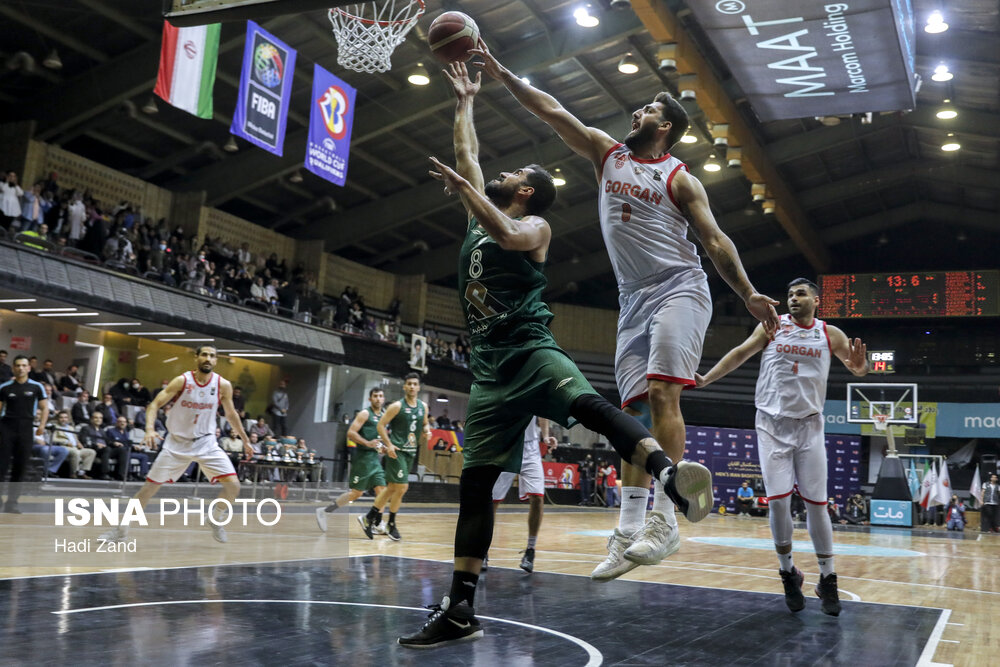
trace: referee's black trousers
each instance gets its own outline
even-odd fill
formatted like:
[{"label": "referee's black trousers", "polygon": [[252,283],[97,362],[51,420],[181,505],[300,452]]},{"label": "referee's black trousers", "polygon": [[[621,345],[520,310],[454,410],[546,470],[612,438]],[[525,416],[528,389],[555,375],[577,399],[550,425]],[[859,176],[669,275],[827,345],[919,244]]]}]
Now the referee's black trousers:
[{"label": "referee's black trousers", "polygon": [[1,419],[0,424],[0,484],[6,480],[8,471],[12,472],[9,481],[13,482],[8,494],[7,503],[15,503],[20,493],[19,487],[12,485],[21,482],[30,460],[32,451],[34,426],[30,419]]}]

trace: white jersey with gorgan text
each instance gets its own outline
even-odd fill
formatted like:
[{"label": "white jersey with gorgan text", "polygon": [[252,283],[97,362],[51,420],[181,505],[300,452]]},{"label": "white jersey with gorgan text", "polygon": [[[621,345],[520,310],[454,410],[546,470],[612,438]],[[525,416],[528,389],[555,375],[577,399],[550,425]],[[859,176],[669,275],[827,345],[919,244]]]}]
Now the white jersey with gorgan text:
[{"label": "white jersey with gorgan text", "polygon": [[649,279],[679,269],[701,268],[695,245],[687,237],[688,223],[671,193],[671,183],[677,172],[688,167],[670,154],[655,160],[646,160],[635,157],[624,144],[616,144],[604,157],[601,172],[599,199],[600,222],[603,236],[619,287],[628,290]]},{"label": "white jersey with gorgan text", "polygon": [[788,417],[798,419],[823,412],[832,353],[832,348],[824,321],[815,318],[811,327],[803,327],[788,315],[781,315],[779,328],[773,339],[767,343],[763,351],[756,389],[755,402],[757,409],[773,417]]},{"label": "white jersey with gorgan text", "polygon": [[182,390],[172,401],[167,411],[166,428],[170,435],[186,440],[194,440],[215,433],[217,412],[220,404],[220,387],[221,377],[213,372],[205,384],[199,384],[190,370],[183,374],[185,384]]}]

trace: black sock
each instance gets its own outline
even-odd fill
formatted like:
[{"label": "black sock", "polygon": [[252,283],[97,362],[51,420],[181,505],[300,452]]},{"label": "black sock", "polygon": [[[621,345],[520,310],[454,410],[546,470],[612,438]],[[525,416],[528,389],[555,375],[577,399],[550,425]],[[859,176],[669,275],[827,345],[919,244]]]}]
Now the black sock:
[{"label": "black sock", "polygon": [[327,513],[331,513],[335,511],[340,507],[336,501],[335,501],[329,505],[325,508],[325,512]]},{"label": "black sock", "polygon": [[470,607],[474,605],[474,598],[479,575],[468,572],[454,571],[450,590],[448,596],[452,607],[464,600],[468,603]]},{"label": "black sock", "polygon": [[395,525],[396,513],[394,512],[389,512],[389,517],[388,524],[391,525]]},{"label": "black sock", "polygon": [[367,514],[367,519],[371,525],[376,525],[380,522],[381,518],[381,513],[376,507],[372,506],[369,510]]},{"label": "black sock", "polygon": [[653,452],[648,455],[645,466],[646,471],[650,473],[655,479],[659,479],[660,473],[663,469],[668,468],[673,464],[661,449]]}]

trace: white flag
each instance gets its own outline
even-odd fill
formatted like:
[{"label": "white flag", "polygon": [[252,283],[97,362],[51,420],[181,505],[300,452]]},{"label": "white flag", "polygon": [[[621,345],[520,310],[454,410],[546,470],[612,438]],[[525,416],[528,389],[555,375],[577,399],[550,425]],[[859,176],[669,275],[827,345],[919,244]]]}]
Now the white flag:
[{"label": "white flag", "polygon": [[974,475],[970,489],[970,494],[977,499],[977,507],[982,505],[983,498],[981,478],[980,477],[979,466],[977,465],[975,469]]},{"label": "white flag", "polygon": [[932,461],[928,467],[921,484],[921,490],[920,505],[925,509],[935,505],[936,485],[937,476],[936,471],[936,464]]},{"label": "white flag", "polygon": [[942,461],[936,483],[937,488],[936,497],[936,504],[947,506],[950,503],[953,492],[951,487],[947,461]]}]

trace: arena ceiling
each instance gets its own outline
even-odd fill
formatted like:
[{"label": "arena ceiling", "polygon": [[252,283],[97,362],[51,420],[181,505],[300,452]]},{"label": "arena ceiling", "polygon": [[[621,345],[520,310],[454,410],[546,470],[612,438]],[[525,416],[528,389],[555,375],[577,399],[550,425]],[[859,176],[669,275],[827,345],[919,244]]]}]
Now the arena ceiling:
[{"label": "arena ceiling", "polygon": [[[394,54],[392,70],[384,74],[360,74],[340,68],[325,11],[264,18],[258,22],[299,51],[284,157],[275,157],[238,140],[238,152],[224,152],[238,84],[244,34],[243,23],[223,24],[213,120],[197,119],[156,99],[156,113],[148,113],[159,59],[161,0],[9,0],[0,4],[0,121],[36,120],[35,137],[175,191],[205,190],[208,204],[298,239],[322,240],[327,251],[398,274],[424,274],[429,282],[453,286],[464,221],[459,202],[445,197],[427,173],[427,156],[451,157],[453,100],[445,80],[436,71],[422,36],[431,19],[450,8],[474,15],[491,48],[506,65],[554,95],[585,122],[621,137],[627,131],[629,113],[664,88],[677,93],[679,72],[661,73],[648,16],[609,8],[606,0],[590,0],[601,25],[582,29],[572,18],[578,3],[563,0],[429,1],[427,15]],[[767,215],[751,200],[750,183],[739,168],[708,173],[702,169],[711,151],[710,118],[694,103],[687,103],[698,140],[674,151],[705,184],[717,219],[734,240],[757,286],[779,294],[790,274],[811,276],[824,272],[993,268],[1000,243],[1000,7],[996,0],[913,0],[918,19],[917,68],[923,79],[916,108],[908,113],[876,114],[869,124],[854,116],[829,126],[815,119],[759,123],[725,63],[704,37],[681,0],[632,0],[636,11],[651,6],[677,19],[676,28],[705,61],[735,115],[728,122],[745,124],[762,149],[761,158],[785,215]],[[550,299],[613,308],[617,291],[598,228],[596,183],[589,164],[573,155],[546,126],[524,111],[500,85],[490,82],[478,97],[476,122],[486,174],[534,162],[559,170],[567,182],[550,217],[554,232],[549,265]],[[340,189],[302,169],[313,63],[321,64],[359,90],[347,185]],[[936,8],[946,9],[949,31],[932,35],[921,30],[926,16]],[[406,78],[418,61],[432,69],[432,84],[416,88]],[[955,73],[948,83],[932,82],[929,74],[942,61]],[[634,55],[640,70],[631,76],[618,72],[618,63],[626,53]],[[946,98],[959,113],[952,121],[935,117]],[[41,65],[54,48],[62,63],[61,70]],[[962,146],[958,152],[942,152],[950,132]]]}]

